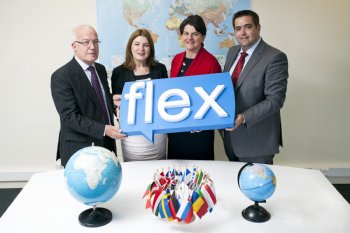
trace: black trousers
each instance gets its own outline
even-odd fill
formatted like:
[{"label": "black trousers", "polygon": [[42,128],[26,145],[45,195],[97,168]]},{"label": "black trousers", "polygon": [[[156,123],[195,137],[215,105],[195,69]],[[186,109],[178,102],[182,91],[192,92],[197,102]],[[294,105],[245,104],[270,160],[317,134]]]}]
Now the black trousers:
[{"label": "black trousers", "polygon": [[197,160],[214,160],[214,130],[206,130],[196,133],[185,132],[177,133],[168,133],[168,159],[174,159]]}]

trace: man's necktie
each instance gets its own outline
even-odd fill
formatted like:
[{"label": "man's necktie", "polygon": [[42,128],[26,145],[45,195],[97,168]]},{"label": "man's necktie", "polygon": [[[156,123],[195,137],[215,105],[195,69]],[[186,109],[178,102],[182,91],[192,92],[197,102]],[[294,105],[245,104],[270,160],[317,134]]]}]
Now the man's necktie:
[{"label": "man's necktie", "polygon": [[107,111],[105,102],[100,84],[97,76],[95,68],[93,66],[89,66],[88,69],[91,73],[91,83],[98,97],[102,110],[105,119],[105,123],[109,124],[109,116],[108,111]]},{"label": "man's necktie", "polygon": [[243,51],[241,54],[241,55],[236,65],[232,74],[232,76],[233,84],[236,85],[239,77],[241,73],[245,62],[245,58],[248,54],[247,53]]}]

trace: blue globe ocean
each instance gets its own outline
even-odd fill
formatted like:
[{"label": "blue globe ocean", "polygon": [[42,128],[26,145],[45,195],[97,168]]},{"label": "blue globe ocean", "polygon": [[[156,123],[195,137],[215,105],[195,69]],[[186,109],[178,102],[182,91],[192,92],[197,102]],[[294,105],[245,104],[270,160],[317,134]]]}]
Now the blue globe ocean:
[{"label": "blue globe ocean", "polygon": [[239,187],[245,196],[251,200],[257,202],[262,202],[267,200],[274,193],[276,186],[276,178],[273,172],[270,168],[265,165],[261,164],[248,164],[240,171],[238,179],[239,183]]},{"label": "blue globe ocean", "polygon": [[87,205],[94,206],[101,204],[111,199],[119,189],[122,178],[122,168],[114,153],[104,148],[96,146],[84,148],[76,152],[69,160],[65,168],[64,174],[67,187],[72,196],[79,201]]}]

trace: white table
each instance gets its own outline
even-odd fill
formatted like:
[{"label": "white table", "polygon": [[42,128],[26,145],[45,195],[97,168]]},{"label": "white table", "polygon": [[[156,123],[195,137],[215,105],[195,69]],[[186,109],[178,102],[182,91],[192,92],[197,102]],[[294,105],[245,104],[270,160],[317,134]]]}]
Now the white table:
[{"label": "white table", "polygon": [[[101,206],[112,210],[113,216],[112,222],[104,226],[96,228],[87,228],[80,225],[78,221],[78,216],[84,209],[91,208],[78,202],[69,194],[64,182],[63,170],[58,170],[34,174],[8,209],[0,219],[0,232],[30,232],[41,233],[62,232],[66,233],[91,232],[125,232],[129,233],[136,232],[264,232],[350,232],[350,206],[346,201],[319,171],[314,170],[277,166],[271,166],[277,178],[277,188],[272,197],[263,205],[271,214],[271,219],[264,223],[252,223],[242,218],[241,214],[242,210],[253,203],[242,194],[237,185],[237,175],[242,163],[218,161],[181,161],[170,160],[166,161],[136,162],[122,163],[123,173],[123,180],[119,192],[108,202]],[[183,168],[197,166],[208,172],[215,183],[217,198],[217,204],[212,213],[207,213],[201,220],[197,218],[192,224],[180,224],[160,219],[153,215],[150,209],[145,210],[145,201],[142,197],[147,185],[151,182],[154,172],[159,169],[175,166]]]}]

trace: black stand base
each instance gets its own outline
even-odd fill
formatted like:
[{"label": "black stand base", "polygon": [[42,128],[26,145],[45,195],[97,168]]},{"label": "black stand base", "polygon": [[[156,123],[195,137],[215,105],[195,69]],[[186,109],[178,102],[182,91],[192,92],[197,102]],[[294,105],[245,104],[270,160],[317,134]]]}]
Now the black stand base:
[{"label": "black stand base", "polygon": [[79,222],[82,226],[89,227],[99,227],[108,224],[112,219],[112,214],[110,210],[103,208],[97,207],[99,208],[91,208],[84,211],[79,215]]},{"label": "black stand base", "polygon": [[247,220],[253,222],[262,223],[260,222],[265,222],[269,220],[271,216],[269,212],[264,208],[260,206],[259,206],[258,202],[255,202],[255,204],[248,207],[242,211],[242,216]]}]

